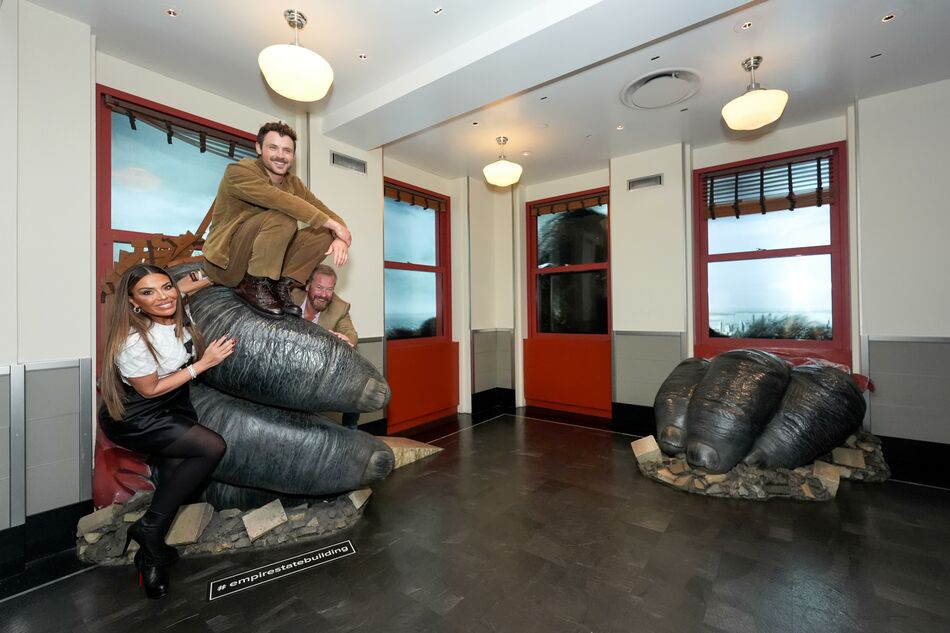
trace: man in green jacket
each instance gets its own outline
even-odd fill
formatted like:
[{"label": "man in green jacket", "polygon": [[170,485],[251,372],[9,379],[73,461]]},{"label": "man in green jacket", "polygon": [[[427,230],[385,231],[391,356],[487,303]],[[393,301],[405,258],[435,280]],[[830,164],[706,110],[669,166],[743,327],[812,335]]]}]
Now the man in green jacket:
[{"label": "man in green jacket", "polygon": [[[352,237],[343,220],[316,197],[291,170],[295,152],[296,134],[287,124],[271,122],[261,127],[256,141],[257,160],[246,158],[227,166],[213,208],[210,229],[204,245],[205,270],[214,283],[234,288],[236,293],[256,309],[270,316],[280,316],[284,313],[299,316],[302,312],[291,296],[293,288],[303,285],[314,266],[331,254],[337,267],[346,264]],[[298,221],[310,225],[298,231]]]}]

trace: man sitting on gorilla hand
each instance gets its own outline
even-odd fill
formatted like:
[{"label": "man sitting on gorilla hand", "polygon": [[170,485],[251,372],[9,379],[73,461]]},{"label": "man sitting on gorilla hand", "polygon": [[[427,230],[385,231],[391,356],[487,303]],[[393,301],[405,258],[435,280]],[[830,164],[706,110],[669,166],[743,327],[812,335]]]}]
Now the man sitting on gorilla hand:
[{"label": "man sitting on gorilla hand", "polygon": [[[246,158],[227,166],[214,202],[210,230],[204,246],[205,270],[214,283],[234,288],[236,293],[256,309],[270,316],[280,317],[283,313],[300,316],[301,310],[291,297],[292,289],[303,285],[310,271],[328,255],[332,254],[335,265],[342,266],[347,262],[352,237],[343,220],[323,203],[290,171],[295,153],[296,134],[287,124],[271,122],[261,127],[256,141],[257,160]],[[298,220],[310,225],[298,231]]]}]

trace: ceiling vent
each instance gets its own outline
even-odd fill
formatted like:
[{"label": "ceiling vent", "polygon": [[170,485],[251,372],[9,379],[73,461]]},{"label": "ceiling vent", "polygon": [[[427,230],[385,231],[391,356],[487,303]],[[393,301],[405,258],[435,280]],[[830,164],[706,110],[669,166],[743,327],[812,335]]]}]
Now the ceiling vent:
[{"label": "ceiling vent", "polygon": [[367,171],[367,162],[335,151],[331,150],[330,153],[330,161],[331,165],[366,175]]},{"label": "ceiling vent", "polygon": [[680,103],[690,98],[700,89],[700,79],[697,72],[689,69],[666,69],[652,72],[632,81],[625,86],[620,93],[620,99],[623,104],[634,109],[657,109]]}]

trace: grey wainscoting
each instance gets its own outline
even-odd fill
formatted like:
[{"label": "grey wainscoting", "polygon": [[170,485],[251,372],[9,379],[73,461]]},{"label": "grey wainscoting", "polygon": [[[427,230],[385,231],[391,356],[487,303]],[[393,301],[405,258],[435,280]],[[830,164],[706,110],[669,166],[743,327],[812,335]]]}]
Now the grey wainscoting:
[{"label": "grey wainscoting", "polygon": [[[385,376],[385,345],[384,340],[380,337],[359,339],[358,351],[375,366],[380,373]],[[385,409],[381,409],[377,411],[361,414],[359,420],[360,424],[375,421],[383,418],[385,414]]]},{"label": "grey wainscoting", "polygon": [[684,332],[654,332],[614,331],[612,351],[613,361],[613,401],[619,403],[652,407],[657,390],[675,366],[684,359]]},{"label": "grey wainscoting", "polygon": [[472,331],[473,394],[496,388],[512,389],[513,385],[512,375],[513,353],[513,329],[481,329]]},{"label": "grey wainscoting", "polygon": [[950,444],[950,338],[890,338],[867,337],[868,373],[876,388],[870,395],[870,429],[874,434],[923,441]]},{"label": "grey wainscoting", "polygon": [[0,530],[11,527],[10,505],[11,499],[10,470],[11,446],[11,401],[10,394],[11,384],[10,367],[0,367]]},{"label": "grey wainscoting", "polygon": [[28,516],[91,499],[91,393],[84,392],[91,389],[91,364],[88,359],[72,361],[26,364],[23,399],[25,416],[25,482],[26,486],[25,511]]}]

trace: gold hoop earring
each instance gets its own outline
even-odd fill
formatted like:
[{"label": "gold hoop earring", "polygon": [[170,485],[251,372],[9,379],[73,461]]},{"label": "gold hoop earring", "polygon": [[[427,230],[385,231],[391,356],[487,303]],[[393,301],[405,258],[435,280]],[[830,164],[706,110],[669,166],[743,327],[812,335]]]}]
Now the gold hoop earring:
[{"label": "gold hoop earring", "polygon": [[142,311],[141,307],[136,305],[134,305],[132,311],[136,314],[140,314]]}]

